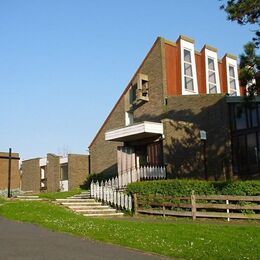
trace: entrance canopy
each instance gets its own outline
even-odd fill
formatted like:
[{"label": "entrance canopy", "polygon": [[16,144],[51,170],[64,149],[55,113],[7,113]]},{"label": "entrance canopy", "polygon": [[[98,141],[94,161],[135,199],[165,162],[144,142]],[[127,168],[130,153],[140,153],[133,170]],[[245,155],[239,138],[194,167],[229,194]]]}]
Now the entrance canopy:
[{"label": "entrance canopy", "polygon": [[164,134],[163,133],[163,124],[161,123],[152,122],[144,121],[144,122],[131,125],[121,128],[105,132],[105,140],[108,141],[119,141],[124,142],[135,141],[147,138],[155,137],[159,137]]}]

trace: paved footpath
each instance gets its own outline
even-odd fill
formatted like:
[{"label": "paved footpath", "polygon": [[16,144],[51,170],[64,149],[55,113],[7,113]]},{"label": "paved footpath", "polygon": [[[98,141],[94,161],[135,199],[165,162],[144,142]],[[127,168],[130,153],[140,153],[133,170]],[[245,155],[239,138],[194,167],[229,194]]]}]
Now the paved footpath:
[{"label": "paved footpath", "polygon": [[138,251],[127,249],[122,247],[105,244],[89,240],[82,239],[66,234],[53,232],[43,228],[30,224],[10,221],[0,217],[0,259],[9,260],[17,259],[28,260],[58,260],[60,259],[65,260],[69,259],[70,260],[78,259],[82,260],[87,259],[111,259],[116,260],[122,259],[126,260],[131,259],[137,260],[142,259],[152,260],[159,259],[167,259],[162,257],[143,253]]}]

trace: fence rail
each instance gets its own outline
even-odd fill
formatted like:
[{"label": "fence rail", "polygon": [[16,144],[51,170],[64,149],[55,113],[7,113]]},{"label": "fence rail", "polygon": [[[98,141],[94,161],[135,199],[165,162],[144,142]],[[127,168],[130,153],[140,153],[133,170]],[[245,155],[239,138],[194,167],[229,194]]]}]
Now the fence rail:
[{"label": "fence rail", "polygon": [[120,209],[132,210],[132,197],[129,195],[125,194],[117,189],[117,182],[114,178],[113,181],[111,180],[105,182],[101,181],[100,184],[97,180],[97,182],[92,182],[90,188],[91,197],[110,205],[119,209]]},{"label": "fence rail", "polygon": [[192,194],[190,197],[178,197],[146,196],[142,196],[134,193],[134,210],[136,214],[140,213],[160,215],[179,216],[191,217],[195,219],[199,217],[208,218],[227,218],[228,220],[233,219],[260,219],[260,196],[227,196],[223,195],[215,196],[201,196]]},{"label": "fence rail", "polygon": [[118,174],[118,182],[119,188],[121,188],[127,186],[127,184],[138,181],[148,179],[165,179],[166,177],[166,168],[161,166],[143,166],[136,168],[132,168],[123,172],[119,173]]}]

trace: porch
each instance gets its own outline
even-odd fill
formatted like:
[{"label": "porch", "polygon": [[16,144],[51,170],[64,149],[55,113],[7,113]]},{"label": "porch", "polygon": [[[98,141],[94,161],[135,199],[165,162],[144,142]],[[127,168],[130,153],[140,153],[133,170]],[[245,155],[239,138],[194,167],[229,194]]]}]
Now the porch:
[{"label": "porch", "polygon": [[163,160],[163,147],[162,143],[163,135],[163,123],[149,122],[146,121],[141,123],[135,124],[121,128],[109,131],[105,133],[105,141],[120,141],[124,143],[124,145],[117,148],[117,159],[118,181],[118,187],[120,188],[125,187],[128,183],[140,181],[142,179],[157,179],[166,178],[166,171]]}]

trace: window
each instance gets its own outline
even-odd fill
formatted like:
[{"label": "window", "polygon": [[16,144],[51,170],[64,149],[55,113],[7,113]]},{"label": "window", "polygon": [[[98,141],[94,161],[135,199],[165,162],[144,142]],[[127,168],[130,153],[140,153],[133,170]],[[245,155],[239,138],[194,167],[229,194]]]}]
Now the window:
[{"label": "window", "polygon": [[260,133],[259,128],[260,124],[259,115],[260,110],[259,104],[251,104],[250,106],[246,106],[242,103],[234,103],[230,105],[231,126],[232,146],[232,152],[233,168],[234,172],[240,175],[244,175],[255,174],[260,171]]},{"label": "window", "polygon": [[60,168],[61,172],[61,181],[68,180],[68,165],[67,164],[59,166],[62,168]]},{"label": "window", "polygon": [[194,90],[193,73],[192,68],[191,51],[186,49],[184,49],[184,84],[185,90],[191,91],[195,91]]},{"label": "window", "polygon": [[41,167],[40,170],[40,177],[41,179],[45,179],[45,169],[46,171],[45,167]]},{"label": "window", "polygon": [[247,121],[245,108],[246,107],[237,105],[236,108],[235,114],[236,128],[238,130],[242,129],[246,129],[247,127]]},{"label": "window", "polygon": [[214,59],[209,57],[208,60],[208,87],[209,93],[217,93],[217,87],[216,74],[215,63]]},{"label": "window", "polygon": [[132,105],[135,103],[136,99],[137,84],[136,84],[132,86],[129,92],[129,104]]},{"label": "window", "polygon": [[237,89],[236,82],[235,71],[235,67],[231,65],[228,66],[229,78],[230,94],[232,96],[237,96]]},{"label": "window", "polygon": [[134,122],[133,117],[133,113],[131,112],[125,112],[125,125],[127,126],[133,124],[133,120]]}]

